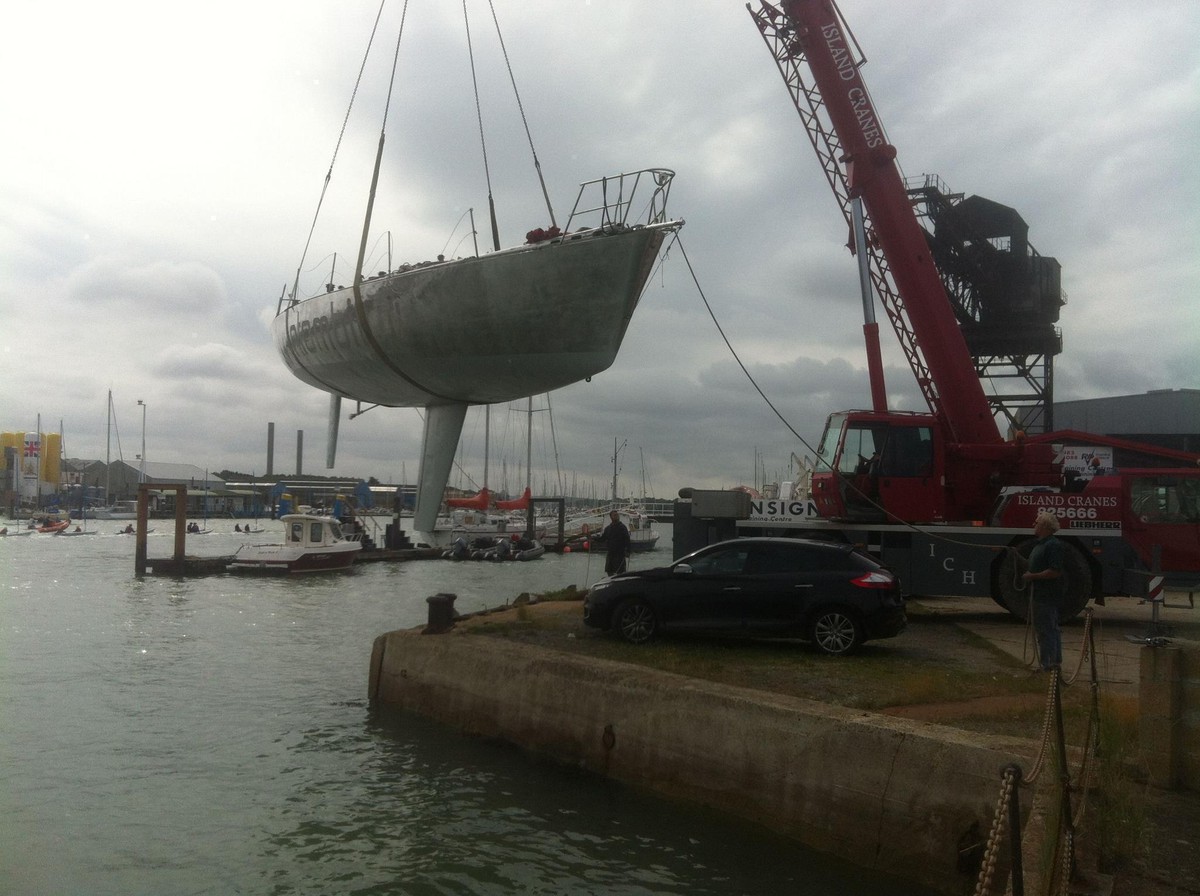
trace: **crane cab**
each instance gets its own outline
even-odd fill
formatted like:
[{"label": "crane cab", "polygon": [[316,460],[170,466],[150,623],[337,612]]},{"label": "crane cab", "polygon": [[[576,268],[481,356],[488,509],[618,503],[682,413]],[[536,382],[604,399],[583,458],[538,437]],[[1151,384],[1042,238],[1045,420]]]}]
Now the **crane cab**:
[{"label": "crane cab", "polygon": [[937,419],[927,414],[861,411],[830,414],[818,450],[818,468],[812,475],[812,496],[821,515],[830,520],[933,522],[945,519],[944,456]]}]

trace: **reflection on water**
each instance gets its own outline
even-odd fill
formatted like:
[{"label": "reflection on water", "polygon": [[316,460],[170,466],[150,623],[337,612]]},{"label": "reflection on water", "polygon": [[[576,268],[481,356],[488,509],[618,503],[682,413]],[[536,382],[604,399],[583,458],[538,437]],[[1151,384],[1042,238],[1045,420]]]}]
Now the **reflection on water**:
[{"label": "reflection on water", "polygon": [[[427,562],[365,565],[350,574],[290,580],[223,576],[182,581],[132,578],[132,539],[103,535],[69,539],[40,536],[0,541],[0,767],[0,893],[76,893],[703,894],[880,894],[898,891],[895,885],[816,856],[752,825],[667,803],[598,778],[552,765],[498,744],[469,739],[410,715],[371,711],[364,698],[372,639],[383,631],[424,623],[428,594],[456,592],[463,612],[501,603],[519,593],[588,585],[603,564],[581,555],[502,565]],[[240,539],[216,535],[188,541],[190,553],[233,553]],[[170,536],[151,536],[151,556],[170,553]],[[647,564],[670,559],[660,550]]]}]

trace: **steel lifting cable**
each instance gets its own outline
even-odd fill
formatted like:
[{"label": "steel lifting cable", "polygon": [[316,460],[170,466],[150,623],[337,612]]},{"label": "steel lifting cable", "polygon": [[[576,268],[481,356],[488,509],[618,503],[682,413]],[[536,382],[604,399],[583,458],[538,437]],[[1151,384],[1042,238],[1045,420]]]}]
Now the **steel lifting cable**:
[{"label": "steel lifting cable", "polygon": [[533,159],[535,169],[550,218],[551,227],[557,227],[556,220],[546,186],[521,99],[498,20],[493,0],[489,0],[489,4],[496,30],[497,36],[513,90]]},{"label": "steel lifting cable", "polygon": [[680,238],[677,233],[675,239],[679,245],[689,272],[700,296],[719,334],[736,362],[750,383],[770,409],[785,427],[810,452],[816,453],[803,437],[796,430],[767,396],[742,361],[721,325],[699,282],[698,278]]},{"label": "steel lifting cable", "polygon": [[[324,180],[317,205],[301,257],[290,298],[294,303],[297,299],[300,275],[314,234],[316,225],[332,175],[333,169],[348,123],[378,28],[386,0],[381,0],[369,39],[339,133],[328,170]],[[405,1],[405,12],[408,5]]]},{"label": "steel lifting cable", "polygon": [[[398,65],[400,48],[406,19],[408,0],[405,0],[395,46],[383,113],[376,157],[368,200],[368,205],[364,222],[356,268],[355,289],[356,304],[361,305],[361,299],[357,291],[362,279],[363,265],[377,186],[391,103],[393,95]],[[373,337],[367,332],[368,339]]]},{"label": "steel lifting cable", "polygon": [[370,326],[361,292],[363,266],[382,160],[388,118],[395,83],[400,48],[406,19],[408,0],[405,1],[394,52],[382,123],[372,175],[371,183],[352,287],[354,308],[360,332],[380,362],[400,378],[427,393],[445,399],[436,389],[416,380],[401,368],[379,342]]},{"label": "steel lifting cable", "polygon": [[467,6],[467,0],[463,0],[463,12],[471,74],[475,101],[487,191],[494,250],[499,251],[500,245],[493,193],[490,178],[490,171],[487,155],[486,141],[482,118],[481,106]]},{"label": "steel lifting cable", "polygon": [[[721,325],[699,282],[698,277],[677,233],[676,238],[698,292],[718,332],[735,361],[747,379],[769,408],[792,435],[816,458],[821,459],[819,454],[795,429],[768,397],[749,371],[733,346]],[[851,482],[846,483],[865,501],[883,513],[890,521],[943,543],[974,548],[974,544],[957,540],[927,529],[921,529],[917,526],[897,517],[854,486]]]}]

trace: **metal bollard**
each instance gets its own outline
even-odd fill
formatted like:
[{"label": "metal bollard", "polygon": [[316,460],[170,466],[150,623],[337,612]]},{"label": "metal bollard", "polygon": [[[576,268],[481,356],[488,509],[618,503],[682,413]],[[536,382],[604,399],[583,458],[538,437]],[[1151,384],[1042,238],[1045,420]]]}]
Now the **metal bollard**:
[{"label": "metal bollard", "polygon": [[453,627],[455,616],[454,603],[456,599],[456,594],[440,593],[427,597],[428,611],[428,623],[423,633],[441,633],[447,631]]}]

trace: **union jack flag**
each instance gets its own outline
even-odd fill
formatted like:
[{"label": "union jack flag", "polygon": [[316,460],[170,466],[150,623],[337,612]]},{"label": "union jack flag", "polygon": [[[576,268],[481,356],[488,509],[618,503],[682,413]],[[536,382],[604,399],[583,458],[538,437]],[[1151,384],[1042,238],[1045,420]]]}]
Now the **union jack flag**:
[{"label": "union jack flag", "polygon": [[36,438],[27,438],[24,444],[24,457],[38,457],[40,453],[40,440]]}]

